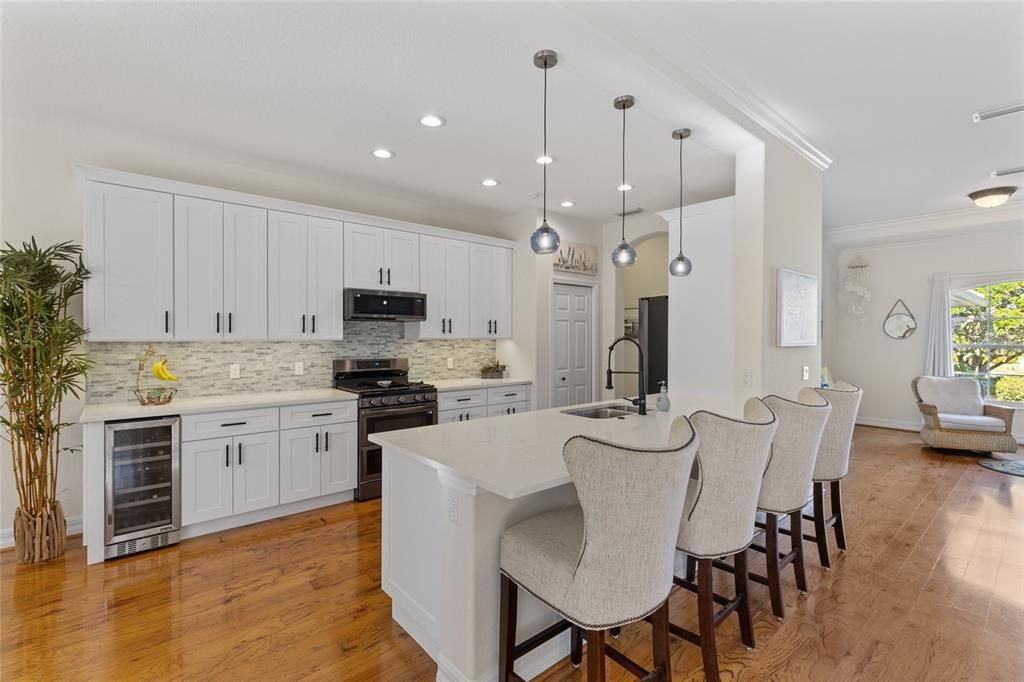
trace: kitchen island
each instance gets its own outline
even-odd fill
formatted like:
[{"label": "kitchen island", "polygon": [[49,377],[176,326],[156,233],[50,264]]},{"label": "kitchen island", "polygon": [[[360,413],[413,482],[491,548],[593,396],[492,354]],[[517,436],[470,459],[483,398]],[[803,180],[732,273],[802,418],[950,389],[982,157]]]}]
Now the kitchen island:
[{"label": "kitchen island", "polygon": [[[690,400],[665,413],[656,412],[652,395],[648,414],[608,419],[593,419],[567,414],[560,408],[467,422],[446,424],[371,435],[371,440],[383,448],[382,588],[392,599],[392,617],[438,662],[437,680],[491,680],[496,679],[498,642],[499,550],[502,531],[529,516],[578,503],[561,454],[565,441],[579,433],[637,448],[665,446],[673,419],[700,408],[736,416],[736,405]],[[568,654],[569,642],[567,631],[516,661],[516,672],[528,680]],[[518,642],[559,620],[557,615],[524,592],[520,592]]]}]

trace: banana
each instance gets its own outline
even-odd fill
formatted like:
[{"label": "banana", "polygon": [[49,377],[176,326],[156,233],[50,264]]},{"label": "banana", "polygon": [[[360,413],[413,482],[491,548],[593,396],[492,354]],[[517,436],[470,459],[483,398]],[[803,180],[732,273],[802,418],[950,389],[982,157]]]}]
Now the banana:
[{"label": "banana", "polygon": [[153,364],[152,369],[152,374],[159,379],[165,381],[177,381],[178,377],[170,372],[166,367],[166,360],[165,358]]},{"label": "banana", "polygon": [[166,376],[166,380],[174,382],[178,381],[178,377],[174,374],[169,371],[166,366],[166,362],[162,367],[162,371]]}]

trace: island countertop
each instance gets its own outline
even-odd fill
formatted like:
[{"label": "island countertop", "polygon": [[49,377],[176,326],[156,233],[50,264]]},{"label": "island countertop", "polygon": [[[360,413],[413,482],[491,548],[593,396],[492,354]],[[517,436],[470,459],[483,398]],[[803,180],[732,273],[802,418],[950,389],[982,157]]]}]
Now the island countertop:
[{"label": "island countertop", "polygon": [[[692,400],[676,401],[669,412],[659,412],[654,408],[655,395],[648,399],[648,414],[643,416],[635,414],[619,419],[591,419],[563,413],[567,409],[583,409],[586,405],[521,413],[513,415],[372,434],[368,437],[372,442],[418,460],[432,467],[505,498],[514,499],[569,483],[570,479],[562,457],[563,444],[574,435],[585,435],[637,448],[653,448],[665,446],[673,419],[699,409],[707,409],[731,416],[739,416],[732,402]],[[616,401],[602,401],[590,405],[607,405]]]}]

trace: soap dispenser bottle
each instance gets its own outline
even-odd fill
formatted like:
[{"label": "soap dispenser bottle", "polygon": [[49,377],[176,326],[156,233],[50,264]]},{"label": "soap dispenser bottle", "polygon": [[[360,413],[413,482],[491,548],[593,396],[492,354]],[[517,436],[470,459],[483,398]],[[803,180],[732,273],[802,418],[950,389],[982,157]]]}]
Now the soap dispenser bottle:
[{"label": "soap dispenser bottle", "polygon": [[659,411],[666,412],[671,408],[671,403],[668,394],[666,382],[663,380],[659,382],[661,386],[659,394],[656,402],[656,406]]}]

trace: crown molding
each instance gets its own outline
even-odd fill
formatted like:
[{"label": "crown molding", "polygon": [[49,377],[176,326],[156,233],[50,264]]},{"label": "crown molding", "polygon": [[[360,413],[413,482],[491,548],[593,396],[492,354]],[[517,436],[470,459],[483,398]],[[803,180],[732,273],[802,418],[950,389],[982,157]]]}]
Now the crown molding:
[{"label": "crown molding", "polygon": [[995,208],[987,209],[972,207],[853,225],[825,229],[823,237],[824,247],[837,248],[934,240],[966,235],[975,236],[984,233],[1015,229],[1024,231],[1024,203],[1017,201]]}]

